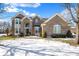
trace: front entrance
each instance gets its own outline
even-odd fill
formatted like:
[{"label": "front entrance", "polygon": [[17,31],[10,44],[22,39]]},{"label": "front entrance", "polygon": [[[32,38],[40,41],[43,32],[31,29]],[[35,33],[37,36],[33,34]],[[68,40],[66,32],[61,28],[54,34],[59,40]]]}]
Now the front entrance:
[{"label": "front entrance", "polygon": [[39,26],[36,26],[34,27],[35,31],[35,36],[39,36],[40,28]]},{"label": "front entrance", "polygon": [[26,29],[26,35],[28,36],[30,34],[29,29]]},{"label": "front entrance", "polygon": [[27,22],[25,25],[25,35],[27,36],[31,34],[30,31],[30,23]]}]

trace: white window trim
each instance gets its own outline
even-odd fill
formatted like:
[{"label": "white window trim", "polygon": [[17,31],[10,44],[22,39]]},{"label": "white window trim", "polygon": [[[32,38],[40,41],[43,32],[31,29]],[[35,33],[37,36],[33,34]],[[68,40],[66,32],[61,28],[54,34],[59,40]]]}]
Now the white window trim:
[{"label": "white window trim", "polygon": [[61,25],[59,24],[55,24],[53,27],[53,33],[56,34],[61,34]]},{"label": "white window trim", "polygon": [[[20,28],[19,19],[17,18],[15,18],[15,35],[18,35],[20,30],[19,29]],[[16,20],[18,19],[18,24],[16,24]],[[16,27],[18,30],[18,33],[16,33],[16,32]]]}]

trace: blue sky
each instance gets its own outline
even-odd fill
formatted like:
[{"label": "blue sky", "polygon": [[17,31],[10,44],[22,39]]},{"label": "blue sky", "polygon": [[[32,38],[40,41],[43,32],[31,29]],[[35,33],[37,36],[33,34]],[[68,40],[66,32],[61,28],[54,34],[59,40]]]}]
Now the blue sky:
[{"label": "blue sky", "polygon": [[[25,13],[27,15],[32,16],[36,14],[42,16],[40,17],[45,17],[46,18],[50,17],[56,13],[61,13],[64,9],[64,8],[63,4],[59,3],[40,3],[42,4],[38,3],[33,4],[32,2],[32,4],[30,3],[22,4],[24,3],[11,4],[7,4],[9,3],[5,4],[4,3],[4,9],[7,11],[4,13],[0,14],[1,18],[5,20],[10,20],[11,18],[12,17],[16,15],[16,13],[21,12]],[[1,5],[0,8],[2,8],[3,8],[3,5]],[[1,7],[1,6],[2,6],[2,7]]]}]

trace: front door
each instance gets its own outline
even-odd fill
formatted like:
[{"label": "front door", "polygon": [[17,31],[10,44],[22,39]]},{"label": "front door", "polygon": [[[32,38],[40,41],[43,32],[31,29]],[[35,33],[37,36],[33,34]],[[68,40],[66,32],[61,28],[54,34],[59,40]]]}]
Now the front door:
[{"label": "front door", "polygon": [[29,31],[29,25],[31,24],[27,23],[25,25],[25,32],[27,36],[28,36],[30,32]]},{"label": "front door", "polygon": [[29,29],[26,29],[26,35],[29,35]]},{"label": "front door", "polygon": [[35,31],[35,35],[38,36],[39,36],[40,27],[36,26],[34,27]]}]

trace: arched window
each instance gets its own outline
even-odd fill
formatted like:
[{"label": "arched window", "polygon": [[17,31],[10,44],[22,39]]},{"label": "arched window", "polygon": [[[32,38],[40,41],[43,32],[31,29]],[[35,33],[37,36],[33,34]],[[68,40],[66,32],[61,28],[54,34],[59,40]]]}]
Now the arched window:
[{"label": "arched window", "polygon": [[61,34],[61,25],[57,24],[53,26],[53,33],[56,34]]}]

